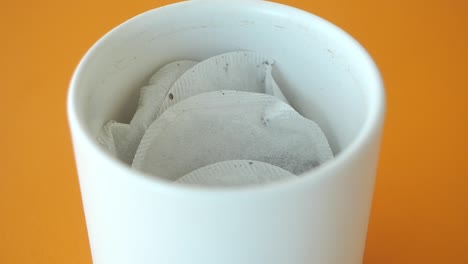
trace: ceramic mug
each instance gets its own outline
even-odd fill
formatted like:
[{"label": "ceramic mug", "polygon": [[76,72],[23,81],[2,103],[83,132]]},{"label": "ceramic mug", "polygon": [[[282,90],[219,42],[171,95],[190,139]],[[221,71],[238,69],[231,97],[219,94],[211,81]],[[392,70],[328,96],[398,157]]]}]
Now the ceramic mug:
[{"label": "ceramic mug", "polygon": [[[385,109],[383,85],[378,69],[364,48],[345,32],[321,18],[301,10],[275,3],[263,1],[218,1],[206,0],[182,2],[148,11],[129,20],[106,34],[84,56],[73,75],[68,96],[68,114],[93,260],[94,264],[140,264],[159,263],[182,264],[188,263],[219,264],[253,263],[257,264],[346,263],[362,263]],[[256,186],[233,188],[209,188],[177,185],[132,169],[108,154],[97,142],[96,138],[103,125],[110,119],[128,122],[135,111],[140,89],[158,68],[167,63],[182,59],[202,60],[220,53],[237,50],[249,50],[263,53],[275,60],[274,76],[292,106],[303,115],[317,122],[327,136],[335,155],[334,159],[292,181]]]}]

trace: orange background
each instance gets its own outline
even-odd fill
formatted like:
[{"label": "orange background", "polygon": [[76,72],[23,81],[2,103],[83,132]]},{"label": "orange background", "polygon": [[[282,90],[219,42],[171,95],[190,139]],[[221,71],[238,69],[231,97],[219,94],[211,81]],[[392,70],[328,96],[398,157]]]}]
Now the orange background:
[{"label": "orange background", "polygon": [[[364,263],[468,263],[468,139],[468,66],[468,2],[461,0],[381,0],[317,0],[305,1],[279,0],[285,3],[313,12],[333,22],[348,31],[370,51],[382,71],[386,85],[388,100],[388,110]],[[0,21],[1,40],[0,45],[0,114],[0,263],[70,263],[85,264],[91,261],[77,177],[75,169],[65,111],[65,100],[69,81],[75,66],[86,51],[100,36],[123,21],[139,13],[173,1],[125,1],[119,0],[89,1],[27,0],[2,2]]]}]

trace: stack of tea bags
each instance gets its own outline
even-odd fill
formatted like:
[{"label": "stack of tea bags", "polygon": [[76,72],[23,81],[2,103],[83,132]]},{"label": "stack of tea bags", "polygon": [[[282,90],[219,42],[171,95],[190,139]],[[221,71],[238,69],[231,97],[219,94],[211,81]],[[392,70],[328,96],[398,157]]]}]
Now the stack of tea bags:
[{"label": "stack of tea bags", "polygon": [[333,158],[332,152],[325,136],[316,123],[303,117],[289,105],[287,100],[273,78],[272,74],[273,60],[258,53],[246,51],[238,51],[215,56],[201,62],[185,60],[172,62],[159,69],[151,78],[147,86],[142,87],[137,110],[129,125],[110,121],[102,128],[99,140],[111,153],[134,168],[181,184],[191,184],[217,186],[233,186],[257,184],[291,179]]}]

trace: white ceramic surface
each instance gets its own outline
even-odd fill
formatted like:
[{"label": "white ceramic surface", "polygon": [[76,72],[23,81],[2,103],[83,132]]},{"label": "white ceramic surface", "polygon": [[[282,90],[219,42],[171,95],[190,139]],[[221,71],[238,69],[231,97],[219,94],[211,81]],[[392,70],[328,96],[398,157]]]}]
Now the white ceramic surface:
[{"label": "white ceramic surface", "polygon": [[[218,1],[207,0],[184,2],[149,11],[126,22],[107,34],[90,49],[78,66],[71,82],[68,100],[68,112],[93,260],[95,264],[142,264],[157,263],[180,264],[239,264],[361,263],[363,255],[378,156],[385,105],[383,86],[378,70],[369,55],[356,41],[340,29],[312,14],[282,5],[263,1]],[[276,60],[274,76],[292,106],[304,115],[316,121],[327,135],[336,156],[334,160],[294,180],[266,185],[226,189],[177,185],[131,169],[106,153],[95,141],[99,130],[110,118],[127,123],[135,111],[140,88],[157,68],[169,62],[182,59],[201,60],[220,53],[235,50],[261,51]]]}]

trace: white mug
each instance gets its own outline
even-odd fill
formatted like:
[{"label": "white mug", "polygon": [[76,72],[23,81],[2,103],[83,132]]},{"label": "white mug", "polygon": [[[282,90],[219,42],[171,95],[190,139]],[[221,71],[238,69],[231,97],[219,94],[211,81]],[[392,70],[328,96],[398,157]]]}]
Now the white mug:
[{"label": "white mug", "polygon": [[[131,19],[109,32],[90,49],[79,64],[71,81],[68,99],[68,114],[93,260],[94,264],[147,264],[151,263],[184,264],[240,264],[362,263],[385,109],[383,85],[378,69],[366,51],[350,36],[332,24],[312,14],[280,4],[263,1],[218,1],[207,0],[181,2],[149,11]],[[107,153],[97,142],[96,138],[103,124],[112,119],[127,123],[135,110],[140,88],[157,69],[166,63],[182,59],[202,60],[214,55],[234,50],[249,50],[263,53],[276,60],[274,75],[292,106],[303,115],[317,122],[327,136],[335,155],[334,159],[292,181],[256,186],[233,188],[210,188],[177,185],[132,169]]]}]

